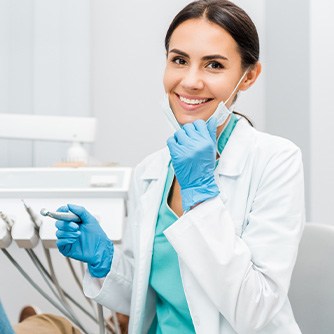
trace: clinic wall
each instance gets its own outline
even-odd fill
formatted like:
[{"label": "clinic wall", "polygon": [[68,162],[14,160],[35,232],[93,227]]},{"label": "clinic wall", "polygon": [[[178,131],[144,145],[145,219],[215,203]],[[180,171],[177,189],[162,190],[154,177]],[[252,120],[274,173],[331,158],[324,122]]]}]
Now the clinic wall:
[{"label": "clinic wall", "polygon": [[334,198],[333,194],[334,184],[334,156],[333,152],[334,134],[333,128],[334,124],[333,82],[334,70],[333,64],[334,54],[334,23],[333,19],[334,7],[333,1],[329,0],[311,0],[311,78],[310,82],[311,96],[311,134],[310,138],[311,142],[311,220],[320,223],[334,224],[333,216],[330,211],[334,206]]},{"label": "clinic wall", "polygon": [[[162,1],[150,0],[135,1],[131,0],[126,2],[105,0],[91,3],[92,13],[92,49],[92,109],[99,122],[97,139],[94,148],[94,154],[97,159],[105,163],[114,162],[123,165],[133,166],[149,154],[165,146],[166,141],[171,132],[170,128],[161,110],[160,104],[163,96],[162,80],[165,63],[164,37],[169,24],[177,12],[191,1],[185,0]],[[264,74],[253,88],[248,92],[241,94],[237,104],[237,110],[247,114],[254,122],[257,128],[264,129],[265,125],[264,109],[265,105]],[[243,7],[250,15],[256,23],[263,44],[261,56],[264,60],[265,54],[264,0],[249,1],[241,0],[235,2]]]},{"label": "clinic wall", "polygon": [[284,2],[276,1],[267,1],[266,6],[265,24],[266,28],[266,96],[265,100],[266,120],[266,131],[290,139],[300,147],[302,152],[305,172],[306,206],[307,220],[311,220],[311,162],[311,126],[310,115],[311,111],[310,102],[311,91],[310,80],[311,63],[310,58],[310,21],[315,15],[310,9],[310,0],[292,0]]},{"label": "clinic wall", "polygon": [[[0,113],[9,113],[66,116],[91,116],[90,90],[90,0],[79,1],[73,0],[19,0],[15,1],[5,0],[0,0]],[[0,167],[15,167],[48,166],[64,160],[69,143],[31,141],[27,140],[12,140],[0,139]]]},{"label": "clinic wall", "polygon": [[[33,61],[32,46],[33,24],[32,20],[33,12],[33,0],[25,1],[0,1],[0,85],[0,113],[6,113],[15,112],[17,113],[28,114],[32,113],[32,101],[33,97],[32,84]],[[33,156],[32,143],[21,140],[10,141],[4,139],[0,139],[0,167],[6,167],[11,165],[22,166],[32,164]]]}]

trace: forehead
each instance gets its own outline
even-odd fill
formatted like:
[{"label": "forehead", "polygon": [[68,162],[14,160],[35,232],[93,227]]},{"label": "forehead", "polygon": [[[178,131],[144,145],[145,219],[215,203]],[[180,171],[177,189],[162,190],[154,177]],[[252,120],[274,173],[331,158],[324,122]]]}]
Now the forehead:
[{"label": "forehead", "polygon": [[169,50],[176,48],[189,53],[193,52],[197,54],[198,53],[209,54],[224,53],[225,56],[232,56],[238,53],[237,43],[227,31],[220,26],[203,18],[198,19],[191,19],[184,22],[177,27],[172,34],[169,45]]}]

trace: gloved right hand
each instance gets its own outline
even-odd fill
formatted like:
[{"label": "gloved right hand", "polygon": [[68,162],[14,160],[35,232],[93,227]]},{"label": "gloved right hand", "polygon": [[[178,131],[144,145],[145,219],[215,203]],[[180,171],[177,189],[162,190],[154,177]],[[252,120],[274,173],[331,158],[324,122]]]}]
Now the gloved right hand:
[{"label": "gloved right hand", "polygon": [[66,212],[70,211],[80,217],[81,223],[58,220],[56,223],[57,230],[56,235],[58,239],[56,243],[60,252],[65,256],[87,263],[90,274],[94,277],[100,278],[104,277],[109,273],[111,266],[114,250],[113,242],[109,239],[94,216],[93,216],[83,207],[71,204],[67,204],[69,205],[61,207],[56,211]]}]

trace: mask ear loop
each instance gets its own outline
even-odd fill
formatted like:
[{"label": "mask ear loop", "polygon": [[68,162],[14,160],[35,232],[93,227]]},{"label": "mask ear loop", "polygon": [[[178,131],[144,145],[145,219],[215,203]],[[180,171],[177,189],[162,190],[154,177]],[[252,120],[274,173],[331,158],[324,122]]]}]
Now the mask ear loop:
[{"label": "mask ear loop", "polygon": [[[226,105],[231,98],[239,87],[239,86],[245,77],[248,73],[250,68],[250,65],[245,71],[241,78],[240,79],[232,92],[228,98],[224,103]],[[233,102],[230,108],[228,109],[231,109],[233,105],[234,107],[234,102]]]},{"label": "mask ear loop", "polygon": [[[226,105],[230,99],[234,94],[238,88],[240,84],[247,74],[250,68],[250,65],[245,71],[236,85],[234,89],[228,98],[224,103],[224,101],[220,102],[219,106],[220,105],[222,105],[226,113],[225,114],[225,115],[227,119],[234,110],[234,107],[235,103],[233,102],[229,108]],[[220,157],[220,154],[218,148],[218,139],[217,142],[217,152]],[[209,119],[214,116],[216,112],[209,118]],[[218,107],[216,111],[217,111],[219,107]]]}]

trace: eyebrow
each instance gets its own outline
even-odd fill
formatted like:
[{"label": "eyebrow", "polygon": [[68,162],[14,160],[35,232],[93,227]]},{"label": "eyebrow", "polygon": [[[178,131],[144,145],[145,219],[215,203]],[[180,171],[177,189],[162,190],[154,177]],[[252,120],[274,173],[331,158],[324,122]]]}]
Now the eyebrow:
[{"label": "eyebrow", "polygon": [[[213,55],[209,55],[202,57],[202,60],[206,60],[221,59],[229,61],[228,60],[228,58],[224,56],[217,54]],[[190,58],[190,56],[186,53],[178,49],[173,49],[168,52],[173,53],[175,53],[183,56],[187,58]]]}]

